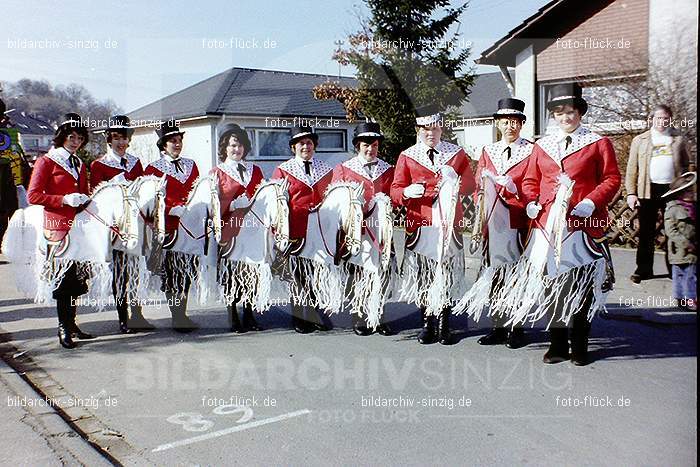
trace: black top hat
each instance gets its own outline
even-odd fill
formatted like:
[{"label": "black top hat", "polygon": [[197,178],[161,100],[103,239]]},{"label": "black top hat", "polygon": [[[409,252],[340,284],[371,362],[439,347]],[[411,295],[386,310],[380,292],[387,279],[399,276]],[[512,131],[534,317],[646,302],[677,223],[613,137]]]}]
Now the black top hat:
[{"label": "black top hat", "polygon": [[423,126],[435,124],[442,120],[442,115],[440,114],[440,110],[438,106],[434,104],[429,104],[416,108],[416,126]]},{"label": "black top hat", "polygon": [[56,130],[57,135],[62,129],[67,128],[73,129],[79,132],[83,133],[87,133],[87,127],[83,121],[79,114],[72,112],[65,114],[61,122],[58,126]]},{"label": "black top hat", "polygon": [[118,132],[123,133],[129,136],[133,133],[134,129],[130,125],[130,120],[128,116],[122,115],[114,115],[109,118],[108,125],[106,132]]},{"label": "black top hat", "polygon": [[521,118],[524,122],[527,118],[523,112],[525,107],[525,103],[519,99],[511,98],[503,98],[498,101],[498,111],[492,115],[494,119],[503,118]]},{"label": "black top hat", "polygon": [[697,179],[697,175],[695,171],[691,172],[686,172],[679,176],[673,179],[669,187],[670,188],[667,192],[662,195],[662,198],[668,198],[673,196],[683,191],[692,186],[696,183]]},{"label": "black top hat", "polygon": [[567,83],[563,84],[558,84],[552,87],[549,92],[549,99],[546,106],[550,111],[557,106],[569,104],[573,105],[579,109],[582,115],[586,114],[588,107],[587,102],[582,97],[582,87],[577,83]]},{"label": "black top hat", "polygon": [[159,147],[163,146],[167,137],[175,135],[183,135],[186,133],[180,130],[173,120],[169,120],[161,124],[161,126],[156,131],[158,138],[157,144]]},{"label": "black top hat", "polygon": [[224,137],[230,138],[230,136],[235,136],[239,143],[245,147],[245,153],[247,154],[251,149],[251,144],[247,132],[238,125],[233,123],[225,123],[217,126],[216,130],[217,140],[220,145],[221,143],[221,139]]},{"label": "black top hat", "polygon": [[318,135],[314,132],[312,128],[307,126],[296,126],[291,128],[291,135],[289,145],[292,146],[302,138],[310,138],[314,142],[314,146],[318,146]]},{"label": "black top hat", "polygon": [[367,140],[376,140],[380,141],[380,142],[384,140],[384,135],[381,133],[379,124],[375,122],[366,122],[360,124],[355,127],[352,141],[353,147],[360,140],[366,139]]}]

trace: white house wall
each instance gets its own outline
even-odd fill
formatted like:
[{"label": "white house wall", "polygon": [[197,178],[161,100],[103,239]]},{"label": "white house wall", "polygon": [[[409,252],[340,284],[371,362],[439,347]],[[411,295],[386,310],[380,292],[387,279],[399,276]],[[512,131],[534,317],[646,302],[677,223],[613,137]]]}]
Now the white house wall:
[{"label": "white house wall", "polygon": [[525,102],[525,113],[528,117],[522,128],[522,137],[532,139],[535,132],[536,110],[536,58],[531,44],[516,55],[515,80],[515,97]]}]

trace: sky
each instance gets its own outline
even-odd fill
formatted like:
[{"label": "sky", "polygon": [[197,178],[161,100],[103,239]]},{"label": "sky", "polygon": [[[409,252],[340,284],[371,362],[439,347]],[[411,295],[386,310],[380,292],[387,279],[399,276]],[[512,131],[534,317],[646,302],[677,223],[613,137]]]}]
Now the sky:
[{"label": "sky", "polygon": [[[48,80],[52,85],[75,83],[83,85],[99,100],[112,99],[125,111],[131,111],[234,66],[241,67],[338,75],[339,66],[330,58],[337,42],[358,30],[358,14],[368,14],[364,3],[355,0],[297,1],[232,0],[98,1],[0,0],[3,22],[0,32],[0,81],[16,81],[23,78]],[[459,31],[464,41],[472,41],[472,58],[476,58],[487,48],[548,2],[544,0],[472,0],[462,17]],[[477,72],[497,71],[495,67],[479,66]],[[351,76],[352,69],[345,67],[339,73]]]}]

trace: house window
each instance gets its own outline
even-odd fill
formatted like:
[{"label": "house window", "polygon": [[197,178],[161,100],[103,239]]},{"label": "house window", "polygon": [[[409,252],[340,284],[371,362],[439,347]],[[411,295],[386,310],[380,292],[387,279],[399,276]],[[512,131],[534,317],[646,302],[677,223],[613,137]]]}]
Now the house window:
[{"label": "house window", "polygon": [[347,148],[346,139],[346,132],[343,130],[319,130],[317,133],[319,138],[319,142],[317,150],[319,152],[345,152]]},{"label": "house window", "polygon": [[269,129],[271,128],[259,129],[256,128],[247,130],[252,144],[252,149],[249,158],[252,159],[277,160],[286,160],[291,156],[289,146],[290,133],[288,129]]},{"label": "house window", "polygon": [[538,137],[546,135],[549,131],[556,127],[556,123],[553,118],[550,118],[550,114],[546,107],[546,105],[550,89],[554,86],[562,83],[549,83],[545,84],[540,84],[538,91],[538,112],[535,131]]},{"label": "house window", "polygon": [[[292,155],[289,146],[290,130],[283,128],[253,128],[247,130],[251,140],[252,148],[248,158],[252,160],[284,160],[289,159]],[[343,130],[317,130],[319,140],[316,152],[345,152],[347,148],[346,132]]]},{"label": "house window", "polygon": [[37,148],[39,145],[39,139],[37,138],[26,138],[25,140],[24,138],[25,144],[28,148]]}]

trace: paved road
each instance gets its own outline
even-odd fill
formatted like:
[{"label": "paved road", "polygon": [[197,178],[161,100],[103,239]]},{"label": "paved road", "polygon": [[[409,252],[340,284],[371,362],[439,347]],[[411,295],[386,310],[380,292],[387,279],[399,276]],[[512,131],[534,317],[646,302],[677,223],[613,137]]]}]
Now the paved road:
[{"label": "paved road", "polygon": [[[22,300],[13,289],[7,264],[0,264],[0,326],[15,349],[4,358],[23,371],[48,395],[71,403],[63,412],[86,436],[120,462],[131,465],[154,464],[396,464],[677,465],[695,465],[697,452],[697,331],[695,314],[674,311],[664,306],[670,292],[670,280],[661,278],[635,285],[628,282],[633,256],[629,251],[614,250],[619,286],[609,298],[610,314],[594,323],[591,342],[592,364],[579,369],[568,363],[546,366],[540,361],[546,348],[546,335],[539,330],[528,331],[529,346],[515,351],[500,346],[485,348],[475,342],[488,324],[455,320],[459,342],[452,346],[419,346],[415,341],[420,319],[413,308],[396,304],[387,310],[400,334],[390,337],[375,335],[363,338],[352,335],[346,318],[334,318],[334,331],[302,336],[291,331],[286,310],[272,309],[261,321],[267,330],[257,334],[230,335],[226,330],[223,309],[207,309],[193,315],[204,328],[186,337],[170,332],[167,310],[148,309],[146,314],[160,328],[153,333],[123,336],[117,333],[116,311],[96,313],[81,309],[80,321],[87,330],[101,336],[70,352],[57,348],[54,311]],[[4,446],[16,422],[0,435]]]}]

